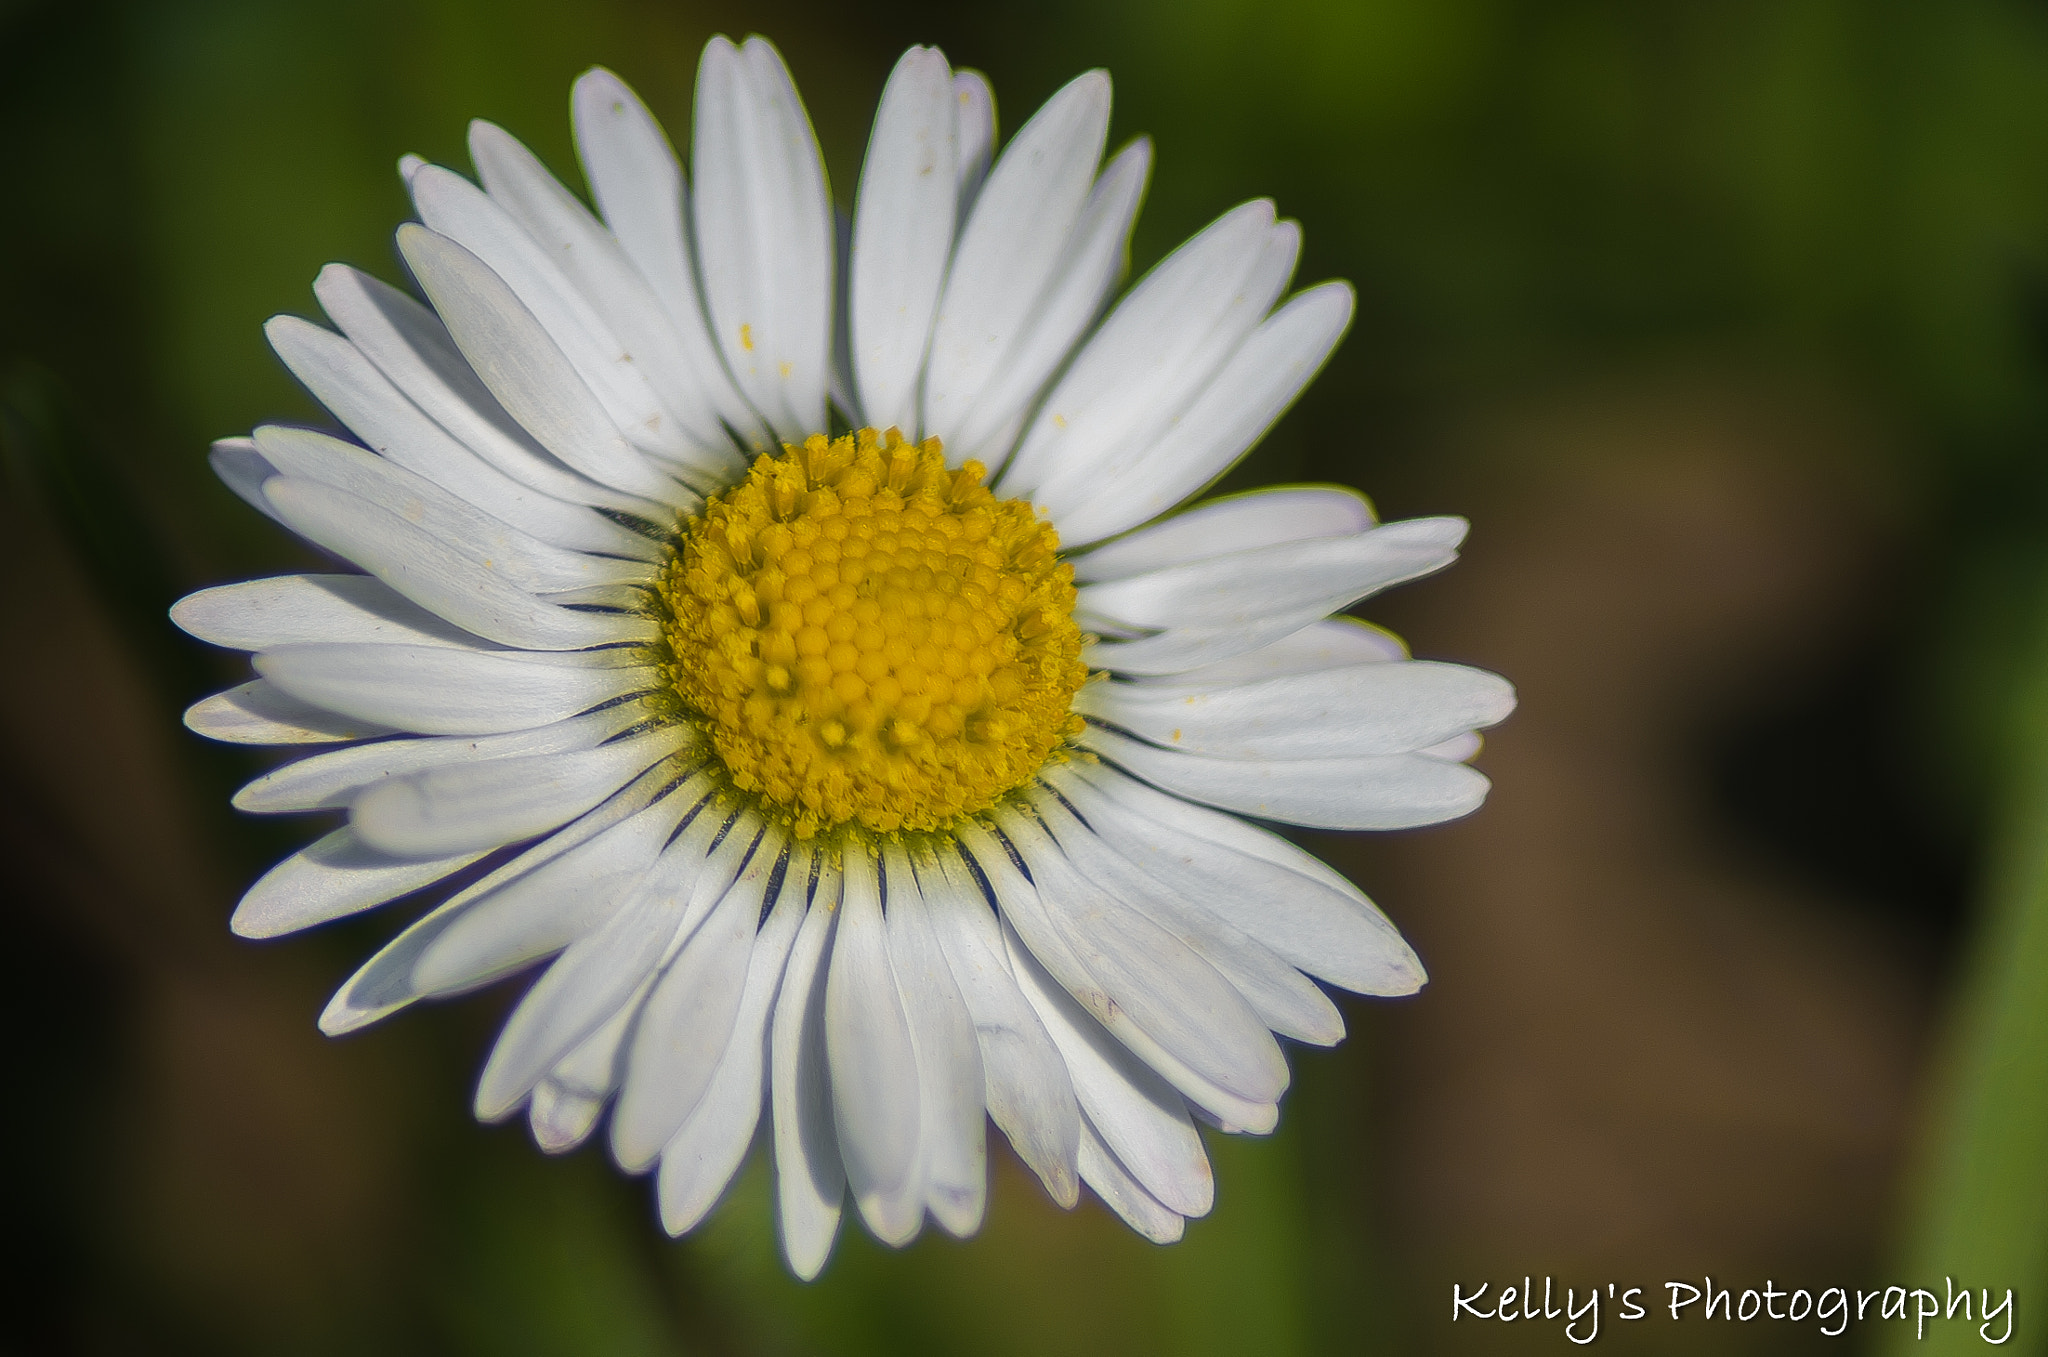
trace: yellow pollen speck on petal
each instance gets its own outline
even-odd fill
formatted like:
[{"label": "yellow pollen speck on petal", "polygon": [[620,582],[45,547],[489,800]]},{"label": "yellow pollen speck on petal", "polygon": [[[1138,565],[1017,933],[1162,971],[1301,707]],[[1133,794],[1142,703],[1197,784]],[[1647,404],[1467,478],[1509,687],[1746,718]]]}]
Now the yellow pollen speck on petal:
[{"label": "yellow pollen speck on petal", "polygon": [[750,324],[742,324],[739,328],[739,339],[743,350],[751,352],[754,348],[754,342],[752,337]]},{"label": "yellow pollen speck on petal", "polygon": [[1086,677],[1071,566],[1059,559],[1057,535],[1024,501],[997,499],[977,462],[949,470],[938,439],[908,444],[897,430],[865,430],[834,440],[821,435],[757,459],[743,481],[711,499],[686,525],[662,580],[678,696],[697,714],[734,783],[804,838],[846,824],[875,831],[932,830],[988,807],[1030,777],[1078,726],[1070,702]]}]

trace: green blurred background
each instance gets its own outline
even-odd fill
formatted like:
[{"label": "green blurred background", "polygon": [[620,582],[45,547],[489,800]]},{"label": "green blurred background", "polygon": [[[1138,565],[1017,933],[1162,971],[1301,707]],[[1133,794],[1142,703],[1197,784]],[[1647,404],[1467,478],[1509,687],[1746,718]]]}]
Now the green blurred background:
[{"label": "green blurred background", "polygon": [[[2027,1308],[2048,1277],[2048,217],[2048,6],[2009,0],[1358,0],[1354,3],[659,3],[655,0],[0,0],[0,619],[0,843],[7,861],[0,994],[9,1059],[0,1351],[28,1353],[1408,1353],[1563,1350],[1557,1327],[1450,1324],[1452,1280],[1716,1281],[2018,1287],[2022,1348],[2044,1350]],[[234,817],[226,796],[258,763],[185,735],[176,713],[242,670],[172,633],[163,612],[185,590],[311,559],[210,479],[205,444],[264,420],[318,417],[260,340],[265,316],[312,312],[311,277],[336,258],[399,280],[390,231],[409,214],[394,164],[408,150],[463,168],[466,119],[498,120],[577,186],[565,107],[572,77],[596,62],[621,72],[684,145],[697,51],[713,32],[764,32],[786,53],[845,205],[882,80],[904,45],[929,41],[991,77],[1006,132],[1070,75],[1100,64],[1116,77],[1115,141],[1148,132],[1159,147],[1135,269],[1237,201],[1269,194],[1307,230],[1301,282],[1342,275],[1359,287],[1359,319],[1336,360],[1232,483],[1324,478],[1361,485],[1389,517],[1466,512],[1477,528],[1458,569],[1369,607],[1427,654],[1483,664],[1518,681],[1524,706],[1483,755],[1495,798],[1461,825],[1369,841],[1309,836],[1402,923],[1434,975],[1417,999],[1346,1003],[1353,1036],[1337,1051],[1300,1051],[1281,1131],[1267,1141],[1213,1137],[1219,1204],[1170,1250],[1141,1243],[1094,1204],[1060,1214],[1002,1152],[988,1228],[891,1254],[849,1227],[822,1282],[797,1285],[777,1262],[759,1161],[699,1236],[666,1240],[648,1191],[589,1150],[551,1162],[514,1126],[474,1126],[467,1093],[511,987],[330,1043],[312,1025],[325,996],[396,924],[378,915],[272,945],[231,940],[224,923],[239,889],[307,831]],[[1897,1332],[1823,1340],[1812,1325],[1637,1325],[1602,1334],[1623,1351],[1880,1350]]]}]

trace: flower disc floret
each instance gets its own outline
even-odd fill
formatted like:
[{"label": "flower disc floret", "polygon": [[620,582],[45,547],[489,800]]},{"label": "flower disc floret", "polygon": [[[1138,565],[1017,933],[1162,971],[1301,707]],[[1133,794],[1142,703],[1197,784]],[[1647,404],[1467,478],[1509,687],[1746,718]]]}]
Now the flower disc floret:
[{"label": "flower disc floret", "polygon": [[988,807],[1031,775],[1080,724],[1069,704],[1085,678],[1071,566],[1059,560],[1057,534],[1022,500],[996,498],[976,461],[949,470],[938,439],[907,443],[897,430],[863,430],[834,440],[821,435],[756,460],[746,478],[688,521],[663,579],[677,692],[702,722],[733,781],[804,838],[848,823],[876,831],[931,830]]}]

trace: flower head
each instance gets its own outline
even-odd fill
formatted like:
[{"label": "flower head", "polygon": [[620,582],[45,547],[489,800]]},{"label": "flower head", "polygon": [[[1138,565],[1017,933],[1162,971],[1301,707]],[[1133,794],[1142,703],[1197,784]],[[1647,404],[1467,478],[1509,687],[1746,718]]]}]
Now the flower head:
[{"label": "flower head", "polygon": [[1328,282],[1285,299],[1300,235],[1263,200],[1226,212],[1100,315],[1119,279],[1151,152],[1141,139],[1103,163],[1110,82],[1095,71],[1061,89],[994,157],[993,103],[983,79],[916,47],[887,82],[847,233],[838,232],[808,119],[777,53],[762,39],[709,44],[698,76],[691,187],[656,122],[614,75],[592,70],[574,88],[575,130],[595,215],[500,128],[471,126],[477,182],[410,157],[401,163],[419,215],[397,244],[427,303],[338,264],[314,288],[334,330],[282,316],[267,331],[284,362],[357,441],[274,425],[215,446],[218,473],[255,507],[362,572],[259,579],[192,594],[172,614],[195,637],[254,653],[258,678],[190,709],[192,729],[230,742],[328,746],[248,784],[235,804],[259,814],[346,810],[346,823],[268,872],[235,911],[238,933],[276,936],[461,880],[462,884],[358,971],[320,1019],[335,1034],[552,959],[506,1022],[475,1095],[481,1118],[525,1112],[543,1149],[569,1149],[608,1119],[611,1153],[627,1171],[655,1169],[667,1228],[690,1230],[716,1201],[768,1117],[785,1254],[805,1277],[824,1265],[848,1194],[872,1232],[902,1245],[931,1217],[958,1235],[982,1220],[990,1117],[1063,1206],[1086,1184],[1147,1238],[1170,1240],[1212,1200],[1196,1116],[1231,1131],[1270,1131],[1289,1073],[1275,1035],[1327,1045],[1343,1026],[1321,983],[1375,995],[1415,990],[1423,971],[1389,922],[1341,876],[1241,815],[1341,830],[1424,825],[1475,809],[1487,783],[1464,763],[1513,698],[1499,678],[1412,659],[1391,635],[1332,613],[1453,560],[1462,520],[1377,524],[1364,498],[1336,487],[1285,487],[1174,510],[1233,464],[1309,381],[1350,321],[1351,290]]}]

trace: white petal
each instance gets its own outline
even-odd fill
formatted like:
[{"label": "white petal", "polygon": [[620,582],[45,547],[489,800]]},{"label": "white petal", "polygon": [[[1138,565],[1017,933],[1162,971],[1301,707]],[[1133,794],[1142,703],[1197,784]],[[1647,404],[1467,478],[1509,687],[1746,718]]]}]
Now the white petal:
[{"label": "white petal", "polygon": [[1059,524],[1062,543],[1071,547],[1114,535],[1172,508],[1230,469],[1286,410],[1322,366],[1349,325],[1355,300],[1349,285],[1339,281],[1307,290],[1264,321],[1201,386],[1195,400],[1174,416],[1149,449],[1118,470],[1096,470],[1077,460],[1072,473],[1040,487],[1036,497]]},{"label": "white petal", "polygon": [[920,1113],[918,1142],[926,1206],[941,1226],[959,1238],[978,1230],[986,1207],[985,1084],[974,1019],[951,972],[909,859],[900,846],[891,846],[884,857],[888,895],[887,940],[889,956],[916,1055]]},{"label": "white petal", "polygon": [[[1186,992],[1170,1000],[1143,979],[1133,982],[1131,959],[1116,939],[1107,955],[1096,936],[1070,930],[1079,906],[1132,914],[1076,878],[1055,849],[1033,850],[1047,869],[1044,882],[1029,881],[986,830],[970,823],[957,832],[997,897],[1005,921],[1030,948],[1033,957],[1077,1003],[1142,1062],[1233,1125],[1255,1126],[1268,1117],[1263,1104],[1254,1104],[1198,1073],[1136,1021],[1124,1000],[1133,999],[1169,1038],[1184,1043],[1189,1035],[1175,1015],[1153,1011],[1183,1004],[1213,1004],[1214,1012],[1185,1015],[1199,1024],[1204,1020],[1224,1039],[1219,1050],[1190,1052],[1203,1064],[1234,1063],[1255,1080],[1272,1058],[1258,1049],[1272,1041],[1233,990],[1182,946],[1142,920],[1132,925],[1159,953],[1164,969],[1178,971]],[[1265,1070],[1265,1083],[1284,1085],[1284,1063],[1278,1078]],[[1099,979],[1092,968],[1100,964],[1109,980]]]},{"label": "white petal", "polygon": [[[655,805],[669,816],[652,836],[645,861],[634,865],[622,890],[637,881],[675,823],[674,817],[696,803],[684,799],[672,769],[657,767],[592,813],[532,847],[450,898],[379,951],[341,987],[320,1017],[320,1028],[329,1035],[339,1035],[376,1021],[432,991],[439,980],[450,993],[475,986],[554,950],[609,916],[616,897],[607,897],[602,862],[572,861],[572,869],[557,870],[548,889],[532,889],[543,868],[555,868],[608,831]],[[516,954],[495,971],[490,962],[466,971],[454,964],[430,976],[424,963],[455,927],[468,921],[487,899],[516,893],[517,886],[536,901],[528,913],[542,915],[546,934],[532,951]],[[585,893],[599,897],[590,907],[587,920],[562,917],[576,913],[575,899]],[[516,926],[506,931],[532,936],[533,928]]]},{"label": "white petal", "polygon": [[1180,894],[1118,853],[1094,827],[1104,808],[1091,806],[1091,818],[1084,824],[1061,794],[1048,794],[1049,782],[1027,793],[1030,802],[1079,871],[1128,907],[1142,912],[1209,964],[1235,988],[1268,1027],[1281,1035],[1320,1045],[1333,1045],[1345,1034],[1341,1017],[1320,988],[1261,944],[1255,935],[1212,912],[1190,904]]},{"label": "white petal", "polygon": [[447,765],[591,748],[653,715],[639,702],[624,702],[549,726],[503,735],[479,738],[455,737],[385,740],[300,759],[253,780],[236,793],[232,804],[244,812],[269,814],[347,808],[361,789],[383,779]]},{"label": "white petal", "polygon": [[839,1150],[857,1206],[870,1229],[884,1242],[899,1247],[915,1237],[922,1223],[924,1204],[919,1169],[920,1096],[916,1055],[890,960],[877,863],[865,852],[850,846],[843,859],[844,893],[825,995],[825,1033]]},{"label": "white petal", "polygon": [[488,195],[524,226],[626,350],[628,366],[642,377],[661,407],[679,421],[664,439],[646,444],[652,452],[685,447],[684,465],[696,475],[724,480],[745,468],[720,424],[715,398],[700,382],[692,357],[670,320],[614,238],[540,163],[527,148],[495,125],[478,120],[470,124],[471,153]]},{"label": "white petal", "polygon": [[711,1082],[698,1105],[662,1151],[657,1189],[664,1227],[674,1236],[691,1230],[708,1214],[744,1161],[758,1125],[767,1088],[768,1023],[778,995],[787,958],[807,907],[810,859],[809,850],[797,845],[790,850],[775,902],[752,944],[740,1008],[729,1040]]},{"label": "white petal", "polygon": [[957,165],[958,203],[955,220],[966,220],[986,176],[996,133],[996,113],[993,95],[986,79],[977,71],[967,70],[956,73],[951,80],[956,107]]},{"label": "white petal", "polygon": [[1378,525],[1371,505],[1361,493],[1344,486],[1280,486],[1216,498],[1083,553],[1074,559],[1076,581],[1091,583],[1120,579],[1232,553],[1317,538],[1351,537]]},{"label": "white petal", "polygon": [[1242,820],[1172,797],[1104,765],[1075,763],[1048,769],[1044,775],[1078,806],[1108,843],[1195,908],[1204,909],[1233,924],[1300,969],[1351,990],[1371,994],[1407,994],[1419,989],[1425,977],[1420,963],[1394,927],[1353,884],[1287,840]]},{"label": "white petal", "polygon": [[761,847],[655,983],[630,1046],[626,1078],[611,1129],[612,1152],[619,1165],[631,1172],[643,1171],[698,1108],[732,1042],[750,968],[749,963],[768,890],[782,861],[780,834]]},{"label": "white petal", "polygon": [[[420,410],[354,342],[296,317],[278,315],[265,324],[271,346],[310,392],[370,448],[471,506],[544,542],[646,559],[654,543],[594,514],[586,502],[567,502],[523,484],[478,456]],[[342,266],[329,265],[315,291],[372,338],[411,354],[382,322],[385,314],[366,292],[374,284],[385,309],[418,304]],[[553,476],[571,490],[587,485],[596,499],[619,498],[561,468]],[[536,466],[544,454],[513,453]],[[421,325],[439,325],[428,315]],[[295,469],[277,462],[280,471]]]},{"label": "white petal", "polygon": [[380,780],[352,802],[351,823],[365,843],[392,854],[421,857],[487,849],[539,835],[587,812],[663,757],[676,753],[694,738],[685,727],[673,725],[589,749],[443,766]]},{"label": "white petal", "polygon": [[750,37],[741,49],[719,36],[706,46],[699,69],[694,119],[695,223],[707,308],[715,337],[741,389],[781,438],[794,443],[824,429],[832,318],[833,225],[823,168],[809,122],[779,55],[763,38]]},{"label": "white petal", "polygon": [[1468,762],[1478,754],[1483,744],[1483,738],[1475,732],[1469,732],[1415,752],[1452,762]]},{"label": "white petal", "polygon": [[687,893],[708,866],[709,837],[699,828],[723,817],[706,813],[667,847],[648,873],[601,926],[570,944],[528,991],[504,1026],[480,1079],[474,1107],[479,1120],[495,1121],[516,1108],[553,1064],[594,1031],[658,967],[682,925]]},{"label": "white petal", "polygon": [[1163,1205],[1138,1182],[1107,1147],[1091,1125],[1083,1122],[1079,1152],[1080,1169],[1089,1185],[1108,1206],[1134,1230],[1154,1244],[1176,1243],[1184,1234],[1185,1218]]},{"label": "white petal", "polygon": [[1355,665],[1401,662],[1410,659],[1406,647],[1395,634],[1356,618],[1339,616],[1316,622],[1255,650],[1164,677],[1137,680],[1144,685],[1190,690],[1229,687],[1287,676],[1313,673]]},{"label": "white petal", "polygon": [[350,827],[343,826],[277,864],[244,894],[231,920],[231,928],[239,937],[260,938],[279,936],[381,905],[438,881],[477,860],[481,852],[467,852],[439,858],[411,859],[394,857],[364,845]]},{"label": "white petal", "polygon": [[699,778],[625,817],[610,816],[595,834],[577,834],[590,818],[542,843],[545,847],[573,834],[577,840],[512,876],[487,878],[480,890],[466,891],[422,922],[426,932],[411,949],[408,984],[420,995],[451,995],[477,988],[559,950],[603,925],[646,877],[680,824],[692,816],[718,818],[704,797],[709,778]]},{"label": "white petal", "polygon": [[676,482],[661,473],[622,434],[615,420],[550,334],[502,278],[461,245],[421,226],[405,225],[397,237],[402,254],[472,368],[510,415],[539,443],[568,466],[612,488],[667,504],[676,502]]},{"label": "white petal", "polygon": [[184,724],[196,733],[211,739],[244,744],[274,745],[352,741],[393,733],[392,727],[345,715],[302,701],[262,678],[198,701],[184,712]]},{"label": "white petal", "polygon": [[[1101,159],[1110,106],[1110,81],[1105,73],[1093,70],[1078,77],[1053,96],[1008,143],[977,196],[959,238],[934,330],[923,405],[925,430],[946,439],[951,452],[955,434],[971,416],[993,378],[1000,373],[1055,275]],[[974,455],[964,444],[955,456]]]},{"label": "white petal", "polygon": [[485,639],[530,650],[566,651],[657,638],[659,626],[649,618],[569,610],[540,600],[494,572],[492,566],[401,516],[357,495],[312,481],[276,476],[264,488],[280,517],[299,534],[360,566],[418,605]]},{"label": "white petal", "polygon": [[1354,830],[1411,828],[1458,818],[1479,808],[1490,785],[1485,777],[1469,767],[1416,754],[1353,758],[1237,761],[1184,754],[1140,742],[1093,725],[1082,738],[1086,746],[1149,781],[1188,798],[1251,816],[1317,828]]},{"label": "white petal", "polygon": [[275,472],[256,450],[252,440],[245,438],[228,438],[214,441],[209,454],[209,463],[222,482],[239,497],[273,520],[277,518],[276,513],[262,493],[262,484]]},{"label": "white petal", "polygon": [[[536,1143],[543,1152],[551,1154],[568,1153],[587,1140],[603,1110],[606,1099],[560,1083],[549,1076],[537,1085],[530,1099],[529,1122]],[[602,1030],[586,1043],[593,1046],[605,1040],[606,1033]]]},{"label": "white petal", "polygon": [[675,415],[656,393],[630,342],[618,335],[542,243],[491,196],[460,175],[431,164],[412,177],[409,187],[424,226],[467,250],[506,285],[547,334],[628,442],[667,461],[690,464],[692,448]]},{"label": "white petal", "polygon": [[[1081,481],[1112,478],[1155,441],[1265,315],[1290,276],[1300,233],[1288,223],[1275,223],[1271,201],[1255,200],[1225,214],[1162,261],[1115,307],[1047,397],[997,487],[1005,495],[1029,494],[1051,505],[1052,493]],[[1081,497],[1070,492],[1056,501],[1070,505]]]},{"label": "white petal", "polygon": [[[586,668],[549,664],[536,658],[401,645],[295,645],[264,652],[254,660],[259,673],[292,696],[359,722],[379,722],[369,734],[401,729],[423,734],[494,734],[551,724],[607,702],[654,686],[659,677],[651,670]],[[337,734],[326,738],[362,738],[362,734]]]},{"label": "white petal", "polygon": [[1059,1205],[1071,1209],[1078,1197],[1076,1159],[1081,1118],[1064,1062],[1010,972],[997,915],[958,857],[948,853],[917,866],[931,924],[975,1023],[985,1075],[987,1111]]},{"label": "white petal", "polygon": [[[389,387],[368,381],[344,351],[329,344],[307,349],[308,358],[327,360],[298,373],[305,382],[322,381],[315,394],[365,442],[510,521],[526,526],[513,507],[493,507],[522,491],[493,481],[460,459],[464,449],[510,484],[541,496],[538,512],[548,514],[547,530],[528,529],[562,545],[645,559],[657,544],[593,513],[562,518],[550,504],[605,507],[660,524],[667,519],[666,505],[611,490],[564,465],[521,427],[477,376],[438,316],[410,296],[346,265],[330,264],[317,277],[314,290],[324,309],[360,354],[379,370]],[[434,437],[437,428],[459,445],[452,450]],[[404,394],[400,401],[390,399],[390,387]]]},{"label": "white petal", "polygon": [[829,1255],[840,1220],[847,1181],[837,1145],[826,1047],[825,1014],[830,952],[839,915],[841,884],[837,870],[819,863],[810,896],[811,904],[793,946],[778,997],[771,1031],[771,1104],[778,1219],[783,1254],[795,1275],[806,1280],[816,1277]]},{"label": "white petal", "polygon": [[536,1143],[546,1154],[562,1154],[574,1149],[588,1138],[620,1078],[620,1051],[625,1038],[637,1020],[649,986],[644,981],[601,1026],[566,1055],[537,1083],[529,1102],[529,1121]]},{"label": "white petal", "polygon": [[598,67],[577,80],[572,98],[577,147],[597,205],[622,249],[668,315],[695,378],[707,393],[717,414],[755,453],[770,450],[773,442],[758,416],[736,390],[706,327],[685,220],[686,187],[675,154],[663,132],[635,94],[611,72]]},{"label": "white petal", "polygon": [[388,459],[314,431],[266,425],[254,433],[258,449],[283,477],[304,479],[353,494],[396,514],[519,588],[534,591],[562,591],[604,584],[651,582],[655,569],[646,561],[617,559],[561,548],[533,537]]},{"label": "white petal", "polygon": [[1159,745],[1185,753],[1254,760],[1365,757],[1418,751],[1467,731],[1496,724],[1514,708],[1514,689],[1498,676],[1466,666],[1424,661],[1399,661],[1347,666],[1220,687],[1180,682],[1139,685],[1114,681],[1089,684],[1075,697],[1074,709]]},{"label": "white petal", "polygon": [[954,214],[959,194],[956,113],[959,103],[948,62],[937,49],[913,46],[899,60],[884,89],[868,147],[856,204],[849,279],[851,359],[865,421],[876,428],[899,427],[913,440],[917,435],[917,387],[954,236]]},{"label": "white petal", "polygon": [[1096,644],[1087,657],[1091,665],[1129,673],[1172,673],[1260,648],[1380,589],[1433,572],[1452,562],[1467,525],[1460,518],[1407,520],[1347,537],[1318,538],[1241,551],[1081,588],[1077,608],[1127,627],[1161,629],[1161,634]]},{"label": "white petal", "polygon": [[483,648],[477,638],[412,603],[374,577],[355,575],[288,575],[219,586],[186,596],[170,609],[171,620],[190,635],[214,645],[248,652],[299,643],[406,643],[469,649]]},{"label": "white petal", "polygon": [[1049,977],[1013,929],[1005,928],[1005,940],[1018,983],[1063,1055],[1087,1121],[1146,1191],[1172,1211],[1185,1216],[1205,1215],[1213,1202],[1213,1178],[1201,1141],[1180,1095],[1084,1012],[1065,989]]},{"label": "white petal", "polygon": [[[1234,985],[1192,949],[1144,913],[1129,906],[1106,885],[1086,877],[1034,819],[1020,814],[1006,817],[1005,831],[1030,869],[1043,909],[1115,1008],[1130,1016],[1130,1025],[1105,1024],[1182,1093],[1232,1127],[1263,1132],[1272,1128],[1264,1119],[1289,1082],[1286,1063],[1268,1029]],[[1028,941],[1027,916],[1009,914]],[[1093,986],[1075,993],[1087,1006]]]},{"label": "white petal", "polygon": [[1071,232],[1066,248],[1049,282],[999,370],[992,377],[951,435],[960,448],[956,460],[971,456],[998,467],[1014,443],[1027,412],[1041,394],[1048,380],[1064,365],[1128,267],[1129,236],[1148,181],[1152,151],[1150,141],[1142,137],[1115,155],[1096,181]]}]

